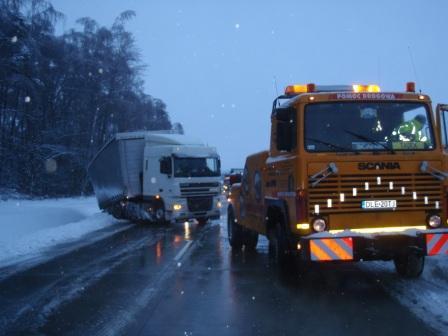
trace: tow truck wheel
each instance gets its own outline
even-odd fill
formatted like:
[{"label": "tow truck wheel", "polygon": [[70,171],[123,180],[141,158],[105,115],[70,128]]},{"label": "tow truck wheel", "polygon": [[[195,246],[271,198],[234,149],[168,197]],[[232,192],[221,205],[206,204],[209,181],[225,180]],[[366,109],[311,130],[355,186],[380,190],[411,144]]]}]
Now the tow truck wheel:
[{"label": "tow truck wheel", "polygon": [[243,245],[243,233],[244,235],[243,228],[236,221],[233,212],[232,208],[229,208],[227,219],[227,225],[229,244],[231,245],[232,249],[241,249]]},{"label": "tow truck wheel", "polygon": [[245,250],[255,251],[253,250],[255,250],[258,243],[258,233],[252,230],[246,229],[244,232],[244,242]]},{"label": "tow truck wheel", "polygon": [[269,253],[274,263],[278,265],[281,269],[285,269],[288,264],[290,259],[287,253],[287,246],[285,237],[282,231],[278,225],[270,230],[268,235],[269,243]]},{"label": "tow truck wheel", "polygon": [[424,264],[425,258],[423,255],[418,255],[414,253],[409,253],[411,254],[403,255],[395,257],[394,262],[397,273],[401,276],[408,278],[415,278],[419,277],[422,273],[424,268]]}]

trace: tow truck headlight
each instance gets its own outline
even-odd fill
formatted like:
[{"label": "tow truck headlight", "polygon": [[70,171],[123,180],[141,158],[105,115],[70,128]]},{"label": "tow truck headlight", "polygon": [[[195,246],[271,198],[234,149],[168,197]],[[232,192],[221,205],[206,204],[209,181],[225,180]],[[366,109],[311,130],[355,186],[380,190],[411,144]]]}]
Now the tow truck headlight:
[{"label": "tow truck headlight", "polygon": [[436,228],[440,226],[442,221],[441,220],[440,216],[436,215],[432,215],[430,216],[429,216],[427,221],[428,225],[432,228]]},{"label": "tow truck headlight", "polygon": [[322,218],[316,218],[312,223],[313,230],[317,232],[323,232],[326,228],[326,221]]},{"label": "tow truck headlight", "polygon": [[174,205],[173,203],[173,210],[178,211],[180,211],[182,208],[182,204],[175,203]]}]

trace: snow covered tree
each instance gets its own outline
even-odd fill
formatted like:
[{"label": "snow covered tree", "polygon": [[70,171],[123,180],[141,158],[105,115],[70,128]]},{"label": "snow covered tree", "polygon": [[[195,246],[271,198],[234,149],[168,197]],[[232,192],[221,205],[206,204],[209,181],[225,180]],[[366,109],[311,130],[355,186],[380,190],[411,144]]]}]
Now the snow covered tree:
[{"label": "snow covered tree", "polygon": [[11,188],[23,193],[46,196],[78,194],[89,189],[85,167],[98,149],[116,132],[144,129],[149,130],[172,129],[165,104],[161,100],[153,98],[144,92],[142,74],[144,67],[141,63],[132,34],[126,30],[125,25],[135,14],[131,11],[122,12],[110,28],[100,26],[91,18],[82,18],[78,20],[81,30],[72,29],[61,36],[55,36],[55,24],[63,15],[54,9],[50,2],[43,0],[0,0],[0,163],[0,188]]}]

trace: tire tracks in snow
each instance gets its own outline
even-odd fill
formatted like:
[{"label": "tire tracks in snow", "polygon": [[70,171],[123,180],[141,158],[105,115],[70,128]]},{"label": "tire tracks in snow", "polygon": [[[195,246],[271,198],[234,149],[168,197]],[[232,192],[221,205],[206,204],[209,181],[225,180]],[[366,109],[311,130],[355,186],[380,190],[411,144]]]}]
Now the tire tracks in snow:
[{"label": "tire tracks in snow", "polygon": [[[161,229],[153,234],[134,239],[130,239],[123,245],[123,238],[133,230],[128,229],[120,232],[106,239],[55,258],[43,264],[11,276],[0,282],[1,292],[0,298],[4,301],[0,306],[0,329],[7,334],[9,330],[14,332],[18,330],[36,330],[45,323],[46,319],[63,304],[74,299],[116,267],[132,257],[134,251],[146,246],[155,244],[163,233]],[[23,289],[23,293],[14,293],[14,287],[18,284]],[[7,291],[12,291],[13,295],[8,295]]]},{"label": "tire tracks in snow", "polygon": [[424,272],[420,278],[416,279],[405,279],[401,278],[396,274],[392,263],[388,262],[370,262],[367,264],[363,264],[359,267],[364,271],[370,273],[374,273],[377,280],[381,284],[385,291],[401,304],[406,307],[418,318],[438,333],[442,335],[446,334],[448,327],[448,317],[446,313],[448,310],[448,282],[447,274],[448,270],[446,262],[438,264],[436,259],[432,258],[426,258],[426,266]]}]

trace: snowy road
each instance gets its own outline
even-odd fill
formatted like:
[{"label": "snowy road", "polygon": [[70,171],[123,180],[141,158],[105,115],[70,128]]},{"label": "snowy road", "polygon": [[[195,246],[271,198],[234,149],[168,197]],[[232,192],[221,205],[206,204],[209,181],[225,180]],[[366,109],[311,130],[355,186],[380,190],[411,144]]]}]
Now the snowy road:
[{"label": "snowy road", "polygon": [[[134,225],[109,219],[109,223],[78,231],[78,239],[74,235],[52,236],[56,242],[50,249],[33,249],[32,255],[40,256],[25,268],[20,260],[0,269],[0,334],[43,334],[100,335],[107,334],[158,335],[292,335],[302,334],[323,335],[395,335],[399,334],[420,335],[447,334],[448,320],[445,313],[448,308],[447,292],[448,284],[446,264],[443,259],[429,259],[424,277],[415,281],[405,281],[398,278],[389,263],[372,263],[316,266],[304,274],[281,277],[269,262],[266,239],[261,239],[256,253],[232,252],[228,246],[224,222],[217,221],[204,227],[193,224],[182,224],[162,227]],[[104,217],[93,210],[77,221],[79,223],[92,222]],[[50,232],[59,226],[40,228],[36,232]]]}]

